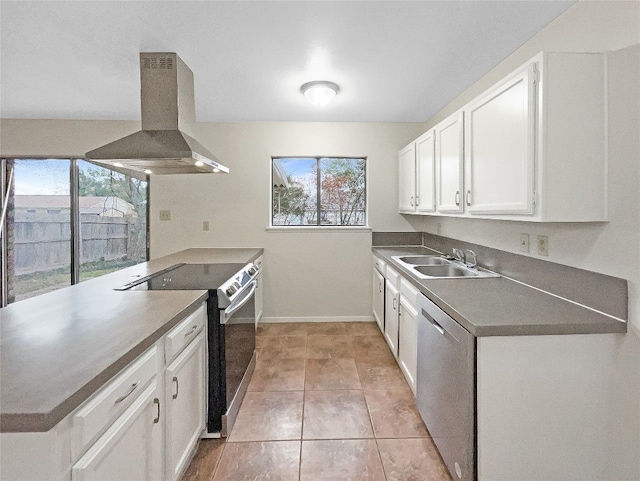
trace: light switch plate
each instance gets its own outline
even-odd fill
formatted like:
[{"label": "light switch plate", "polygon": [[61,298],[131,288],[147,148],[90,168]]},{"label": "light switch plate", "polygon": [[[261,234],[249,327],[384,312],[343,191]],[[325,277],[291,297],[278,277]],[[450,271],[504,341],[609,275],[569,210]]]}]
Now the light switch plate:
[{"label": "light switch plate", "polygon": [[169,210],[161,210],[160,209],[159,214],[160,221],[170,221],[171,219],[171,211]]}]

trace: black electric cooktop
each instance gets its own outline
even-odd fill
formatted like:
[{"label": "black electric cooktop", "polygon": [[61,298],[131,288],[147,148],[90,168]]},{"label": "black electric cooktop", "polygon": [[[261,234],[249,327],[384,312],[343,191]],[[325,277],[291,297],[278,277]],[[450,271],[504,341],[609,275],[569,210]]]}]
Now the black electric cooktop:
[{"label": "black electric cooktop", "polygon": [[122,287],[122,290],[192,290],[206,289],[210,290],[217,289],[245,266],[245,264],[237,263],[228,263],[224,264],[178,264],[145,278]]}]

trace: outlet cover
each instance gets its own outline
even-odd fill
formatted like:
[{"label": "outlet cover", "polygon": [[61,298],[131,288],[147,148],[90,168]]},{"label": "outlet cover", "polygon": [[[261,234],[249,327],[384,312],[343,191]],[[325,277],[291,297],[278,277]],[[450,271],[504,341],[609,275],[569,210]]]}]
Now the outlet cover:
[{"label": "outlet cover", "polygon": [[520,233],[520,251],[525,253],[529,253],[530,251],[530,239],[529,234],[524,233]]},{"label": "outlet cover", "polygon": [[209,221],[203,221],[202,227],[203,231],[208,231],[210,230]]},{"label": "outlet cover", "polygon": [[540,235],[538,236],[537,237],[537,250],[539,255],[544,256],[548,256],[549,254],[548,237],[546,236]]},{"label": "outlet cover", "polygon": [[170,221],[171,219],[171,211],[169,210],[161,210],[160,209],[159,214],[160,221]]}]

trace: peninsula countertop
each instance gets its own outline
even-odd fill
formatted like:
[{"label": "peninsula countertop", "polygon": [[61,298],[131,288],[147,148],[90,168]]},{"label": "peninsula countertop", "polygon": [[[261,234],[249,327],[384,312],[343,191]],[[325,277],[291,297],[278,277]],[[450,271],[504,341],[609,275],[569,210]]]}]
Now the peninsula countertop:
[{"label": "peninsula countertop", "polygon": [[178,263],[246,263],[257,259],[264,251],[259,248],[197,248],[182,251],[39,296],[12,304],[0,310],[0,432],[47,432],[186,316],[197,309],[208,297],[207,290],[171,291],[117,291],[113,289],[154,273]]},{"label": "peninsula countertop", "polygon": [[421,279],[391,257],[410,254],[423,255],[438,255],[438,252],[424,247],[411,247],[373,247],[373,253],[384,260],[395,270],[414,285],[423,294],[436,304],[464,328],[476,337],[497,336],[625,333],[628,325],[625,321],[506,277],[486,278]]}]

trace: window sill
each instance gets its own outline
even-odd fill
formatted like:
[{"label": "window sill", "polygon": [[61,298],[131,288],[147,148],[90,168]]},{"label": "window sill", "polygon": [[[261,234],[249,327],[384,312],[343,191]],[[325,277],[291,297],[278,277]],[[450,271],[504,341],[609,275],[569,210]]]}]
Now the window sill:
[{"label": "window sill", "polygon": [[372,229],[368,226],[269,226],[264,230],[268,233],[273,233],[294,232],[298,233],[303,232],[313,233],[340,232],[347,232],[351,233],[356,232],[371,232]]}]

